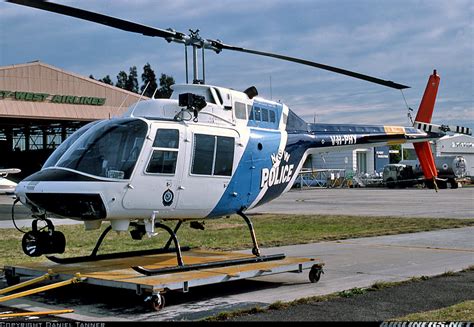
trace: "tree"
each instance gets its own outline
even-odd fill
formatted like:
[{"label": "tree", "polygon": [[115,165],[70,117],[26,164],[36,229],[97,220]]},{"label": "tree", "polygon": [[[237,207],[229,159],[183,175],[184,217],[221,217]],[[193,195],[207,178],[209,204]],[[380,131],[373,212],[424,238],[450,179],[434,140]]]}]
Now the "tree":
[{"label": "tree", "polygon": [[[143,73],[141,76],[143,83],[143,84],[140,89],[141,93],[144,91],[145,87],[146,87],[147,87],[145,91],[143,94],[148,97],[152,97],[153,94],[158,87],[155,73],[151,67],[151,66],[148,62],[143,68]],[[147,86],[148,82],[149,83],[148,88]]]},{"label": "tree", "polygon": [[160,79],[159,78],[160,87],[157,93],[156,98],[170,98],[172,93],[171,85],[175,84],[174,78],[163,73],[162,72]]},{"label": "tree", "polygon": [[[390,146],[390,150],[397,150],[400,152],[396,153],[392,153],[388,156],[390,156],[390,163],[399,163],[402,159],[401,148],[402,148],[400,144],[396,144],[398,145],[392,145]],[[409,158],[409,153],[408,149],[404,148],[403,151],[403,157],[406,161],[407,158]]]},{"label": "tree", "polygon": [[137,70],[136,66],[132,66],[131,68],[130,66],[129,74],[127,80],[125,84],[125,89],[130,91],[133,92],[138,93],[138,87]]},{"label": "tree", "polygon": [[91,74],[89,76],[90,79],[94,79],[95,80],[94,76]]},{"label": "tree", "polygon": [[99,81],[104,83],[106,84],[113,85],[113,83],[109,75],[106,75],[105,77],[99,80]]},{"label": "tree", "polygon": [[127,82],[128,76],[124,71],[120,71],[118,75],[117,76],[117,80],[116,87],[118,87],[124,89],[126,88],[126,84]]}]

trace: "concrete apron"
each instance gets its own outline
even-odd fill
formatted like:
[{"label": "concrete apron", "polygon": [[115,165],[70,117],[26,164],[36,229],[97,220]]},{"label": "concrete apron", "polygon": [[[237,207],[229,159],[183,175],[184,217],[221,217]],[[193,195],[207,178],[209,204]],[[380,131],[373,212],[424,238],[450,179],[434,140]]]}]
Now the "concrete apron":
[{"label": "concrete apron", "polygon": [[[103,316],[95,305],[92,315],[90,306],[75,304],[76,313],[63,315],[62,317],[87,321],[112,320],[146,321],[187,320],[201,319],[220,312],[252,307],[258,305],[262,307],[278,301],[290,301],[301,298],[332,293],[357,287],[367,287],[379,281],[401,281],[416,276],[431,276],[450,271],[459,271],[474,264],[474,245],[472,241],[473,227],[437,231],[365,238],[263,249],[263,254],[285,253],[289,256],[308,256],[317,257],[326,263],[325,273],[317,284],[310,284],[307,271],[301,274],[288,273],[252,279],[256,286],[239,291],[227,292],[223,291],[230,284],[223,284],[221,289],[207,287],[191,289],[184,297],[195,292],[202,292],[202,296],[198,295],[186,302],[165,307],[162,311],[145,313],[141,312],[111,316],[104,309]],[[41,307],[49,309],[56,307],[24,299],[12,301],[8,305],[22,308],[28,310],[32,307]]]}]

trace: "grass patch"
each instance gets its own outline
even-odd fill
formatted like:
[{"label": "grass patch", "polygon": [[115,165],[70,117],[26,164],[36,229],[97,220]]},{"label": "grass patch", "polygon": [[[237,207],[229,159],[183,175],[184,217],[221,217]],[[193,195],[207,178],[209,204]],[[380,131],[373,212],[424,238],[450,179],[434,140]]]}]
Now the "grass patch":
[{"label": "grass patch", "polygon": [[257,306],[249,309],[239,310],[240,311],[226,312],[222,312],[215,316],[205,319],[205,321],[225,321],[239,316],[255,314],[260,313],[262,313],[266,311],[266,309]]},{"label": "grass patch", "polygon": [[463,302],[447,307],[435,310],[417,313],[409,314],[409,315],[389,320],[392,321],[470,321],[474,321],[474,300],[473,300]]},{"label": "grass patch", "polygon": [[[333,216],[309,215],[284,215],[267,214],[253,216],[253,221],[260,246],[265,247],[301,244],[332,240],[416,232],[470,226],[474,226],[474,219],[441,219],[419,218],[373,217]],[[205,231],[190,228],[188,224],[183,224],[178,233],[180,244],[184,246],[224,250],[231,250],[250,249],[252,245],[248,227],[238,215],[227,218],[212,220],[206,220]],[[128,233],[121,233],[111,232],[103,242],[100,253],[105,253],[155,248],[163,246],[168,239],[168,234],[161,230],[157,237],[149,238],[145,236],[142,241],[133,241]],[[85,232],[82,225],[71,225],[57,226],[56,230],[62,231],[65,235],[67,240],[66,256],[88,255],[93,248],[99,236],[109,223],[104,223],[100,230]],[[23,235],[14,229],[0,229],[0,266],[22,263],[44,261],[44,258],[31,258],[24,255],[21,249],[21,239]],[[175,222],[170,222],[168,226],[173,226]]]},{"label": "grass patch", "polygon": [[347,298],[367,293],[368,289],[366,288],[360,288],[356,287],[351,289],[342,291],[337,293],[338,296],[341,297]]}]

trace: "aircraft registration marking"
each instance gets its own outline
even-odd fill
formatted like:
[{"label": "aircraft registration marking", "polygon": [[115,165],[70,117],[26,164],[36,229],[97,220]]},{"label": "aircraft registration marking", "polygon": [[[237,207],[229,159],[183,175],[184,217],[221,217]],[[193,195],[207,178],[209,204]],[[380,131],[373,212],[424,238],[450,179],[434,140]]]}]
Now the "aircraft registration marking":
[{"label": "aircraft registration marking", "polygon": [[344,134],[342,135],[330,135],[330,138],[333,146],[338,145],[352,145],[357,143],[357,138],[355,134]]}]

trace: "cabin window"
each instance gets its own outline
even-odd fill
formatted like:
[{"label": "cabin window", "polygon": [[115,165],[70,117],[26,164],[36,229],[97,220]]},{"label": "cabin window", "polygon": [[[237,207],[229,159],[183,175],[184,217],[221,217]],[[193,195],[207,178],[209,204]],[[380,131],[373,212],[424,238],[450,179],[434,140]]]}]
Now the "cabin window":
[{"label": "cabin window", "polygon": [[270,109],[255,107],[252,110],[251,106],[248,110],[249,110],[249,120],[255,121],[260,122],[258,121],[265,122],[270,122],[275,123],[276,121],[276,114],[274,110]]},{"label": "cabin window", "polygon": [[261,121],[261,109],[262,108],[256,107],[254,109],[254,117],[255,121]]},{"label": "cabin window", "polygon": [[269,118],[268,109],[262,109],[261,111],[262,117],[262,121],[264,122],[268,122],[269,120]]},{"label": "cabin window", "polygon": [[234,145],[235,143],[234,138],[230,137],[199,134],[194,134],[194,152],[191,173],[199,175],[230,176],[232,172],[234,152]]},{"label": "cabin window", "polygon": [[146,170],[147,173],[167,174],[174,174],[176,170],[176,166],[178,154],[179,140],[179,130],[173,129],[158,129],[155,138],[153,145],[153,152],[147,167]]},{"label": "cabin window", "polygon": [[276,116],[275,111],[271,110],[269,110],[269,114],[270,122],[275,123],[276,121]]},{"label": "cabin window", "polygon": [[246,111],[247,109],[245,103],[235,102],[235,115],[237,119],[242,119],[246,120],[247,119],[247,115]]}]

